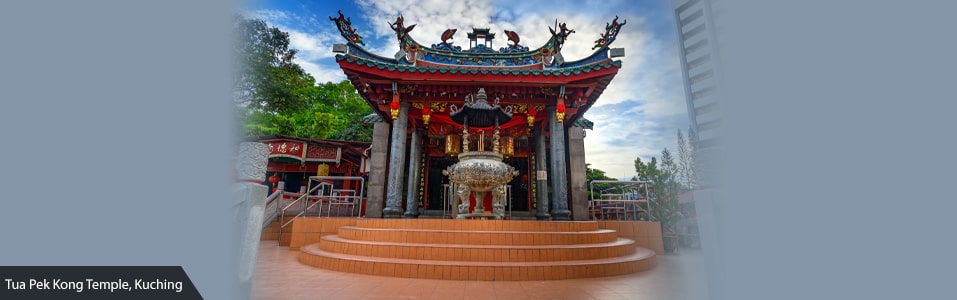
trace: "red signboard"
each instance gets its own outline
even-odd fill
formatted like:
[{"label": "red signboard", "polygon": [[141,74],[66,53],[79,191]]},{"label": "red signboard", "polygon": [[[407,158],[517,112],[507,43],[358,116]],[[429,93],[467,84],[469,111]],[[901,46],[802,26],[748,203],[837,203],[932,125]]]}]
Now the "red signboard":
[{"label": "red signboard", "polygon": [[269,157],[287,157],[302,160],[305,152],[304,145],[302,142],[292,141],[270,141],[264,142],[270,149]]}]

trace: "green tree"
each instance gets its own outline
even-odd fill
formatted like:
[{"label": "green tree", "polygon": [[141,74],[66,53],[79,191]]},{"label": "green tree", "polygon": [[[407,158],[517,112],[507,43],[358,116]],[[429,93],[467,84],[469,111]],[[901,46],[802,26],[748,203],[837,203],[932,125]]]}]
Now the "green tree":
[{"label": "green tree", "polygon": [[297,110],[278,113],[249,108],[239,108],[244,118],[244,133],[248,136],[279,134],[311,138],[362,141],[371,141],[372,135],[372,127],[362,123],[362,118],[373,111],[356,92],[353,86],[347,80],[339,83],[327,83],[311,87],[306,94],[307,104]]},{"label": "green tree", "polygon": [[248,20],[237,16],[234,26],[237,36],[236,57],[241,60],[240,68],[234,80],[234,90],[238,113],[244,122],[243,129],[245,135],[250,136],[279,134],[311,138],[371,141],[372,128],[361,123],[362,118],[373,112],[349,81],[321,83],[317,85],[314,78],[293,62],[297,50],[289,48],[289,34],[274,27],[269,27],[263,20]]},{"label": "green tree", "polygon": [[670,151],[666,148],[662,149],[661,158],[661,167],[662,171],[667,172],[667,175],[673,180],[678,173],[678,165],[675,160]]},{"label": "green tree", "polygon": [[299,66],[293,62],[297,50],[289,49],[289,35],[275,27],[269,27],[263,20],[250,20],[237,16],[234,21],[234,27],[236,48],[235,58],[239,60],[239,70],[235,72],[233,93],[236,103],[242,106],[263,111],[282,113],[294,111],[302,107],[306,101],[304,94],[314,83],[314,79]]},{"label": "green tree", "polygon": [[648,163],[643,162],[639,156],[634,162],[637,174],[637,179],[644,181],[650,181],[651,191],[649,197],[651,200],[651,215],[653,219],[661,223],[663,232],[674,233],[676,224],[682,217],[680,212],[681,208],[678,202],[678,195],[680,192],[680,185],[675,179],[675,174],[668,168],[672,168],[674,163],[669,151],[665,148],[662,152],[663,162],[660,168],[656,158],[652,157]]},{"label": "green tree", "polygon": [[695,150],[695,141],[696,139],[694,131],[695,130],[689,129],[688,134],[688,140],[685,139],[680,129],[677,131],[678,143],[678,177],[685,191],[694,189],[697,185],[696,177],[695,158],[694,152]]},{"label": "green tree", "polygon": [[[608,177],[604,171],[597,169],[590,168],[590,164],[586,162],[586,187],[591,187],[592,181],[597,180],[616,180],[616,179]],[[594,194],[590,188],[588,191],[589,195],[589,199],[594,199],[599,198],[601,191],[607,189],[612,185],[599,183],[594,185]]]},{"label": "green tree", "polygon": [[312,107],[318,113],[323,113],[321,117],[326,118],[330,131],[322,138],[327,138],[343,140],[371,141],[372,133],[372,127],[362,123],[362,118],[372,113],[372,110],[356,91],[353,85],[348,80],[337,83],[330,82],[317,86],[311,100]]}]

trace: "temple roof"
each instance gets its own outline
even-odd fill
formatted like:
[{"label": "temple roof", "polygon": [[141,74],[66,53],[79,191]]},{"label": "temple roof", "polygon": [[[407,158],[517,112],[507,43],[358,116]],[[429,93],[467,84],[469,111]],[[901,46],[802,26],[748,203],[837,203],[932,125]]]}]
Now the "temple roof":
[{"label": "temple roof", "polygon": [[[464,121],[453,119],[454,110],[482,89],[487,93],[489,102],[499,103],[513,115],[507,122],[499,122],[504,135],[516,137],[527,135],[529,128],[538,127],[548,118],[546,107],[561,107],[560,120],[566,126],[574,126],[591,129],[593,124],[581,117],[596,101],[621,68],[622,62],[611,58],[610,47],[624,22],[613,20],[595,42],[592,54],[575,61],[566,61],[560,52],[567,37],[575,32],[565,24],[556,22],[554,27],[548,27],[552,37],[542,46],[532,50],[522,45],[518,33],[504,30],[510,44],[495,51],[485,44],[474,41],[471,49],[464,50],[448,42],[458,29],[448,29],[441,36],[442,42],[429,47],[418,43],[410,35],[416,25],[405,26],[402,16],[389,23],[396,35],[401,50],[392,57],[386,57],[368,52],[349,20],[340,13],[339,18],[331,18],[348,44],[336,46],[336,61],[358,92],[374,110],[377,117],[365,117],[364,123],[379,121],[392,122],[398,102],[411,105],[408,114],[410,127],[428,126],[431,136],[456,131]],[[484,28],[474,28],[471,37],[491,36]],[[482,122],[472,124],[492,126],[495,122]],[[478,131],[484,126],[475,126]]]},{"label": "temple roof", "polygon": [[[443,65],[450,68],[459,67],[531,68],[538,69],[577,67],[586,64],[608,59],[608,48],[615,40],[621,28],[626,22],[619,23],[617,17],[606,25],[606,31],[600,34],[593,47],[594,53],[578,61],[566,62],[560,52],[568,36],[576,32],[564,23],[555,22],[554,28],[548,27],[551,37],[544,45],[534,49],[521,45],[519,34],[508,30],[504,31],[511,44],[497,50],[490,48],[482,43],[473,43],[472,48],[464,50],[448,41],[457,33],[457,29],[448,29],[441,36],[441,42],[430,47],[417,42],[410,34],[416,25],[405,26],[403,17],[399,16],[394,23],[389,23],[396,35],[400,48],[394,59],[390,59],[368,54],[360,45],[364,44],[355,29],[351,27],[351,21],[340,12],[338,18],[330,17],[350,46],[347,54],[358,56],[371,56],[366,58],[390,64],[424,66]],[[474,42],[478,38],[493,39],[495,34],[490,32],[488,28],[474,28],[467,36]]]}]

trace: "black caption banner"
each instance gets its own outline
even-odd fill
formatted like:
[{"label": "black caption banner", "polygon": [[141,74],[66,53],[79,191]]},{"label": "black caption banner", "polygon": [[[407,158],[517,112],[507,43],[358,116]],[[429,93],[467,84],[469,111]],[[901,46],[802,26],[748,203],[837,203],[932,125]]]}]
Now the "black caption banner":
[{"label": "black caption banner", "polygon": [[203,299],[183,269],[178,266],[0,266],[0,299]]}]

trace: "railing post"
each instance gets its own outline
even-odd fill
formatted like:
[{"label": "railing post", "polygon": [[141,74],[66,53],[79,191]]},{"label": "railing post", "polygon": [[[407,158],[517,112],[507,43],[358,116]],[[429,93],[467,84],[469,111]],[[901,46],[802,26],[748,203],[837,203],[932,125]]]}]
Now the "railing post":
[{"label": "railing post", "polygon": [[236,217],[236,226],[243,229],[239,238],[239,245],[234,246],[238,251],[239,266],[238,271],[238,278],[240,286],[247,292],[251,289],[251,283],[262,231],[262,225],[265,212],[265,199],[269,188],[259,183],[265,180],[269,149],[264,143],[240,143],[236,165],[237,181],[234,185],[234,195],[235,203],[231,204]]}]

